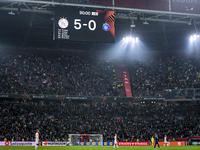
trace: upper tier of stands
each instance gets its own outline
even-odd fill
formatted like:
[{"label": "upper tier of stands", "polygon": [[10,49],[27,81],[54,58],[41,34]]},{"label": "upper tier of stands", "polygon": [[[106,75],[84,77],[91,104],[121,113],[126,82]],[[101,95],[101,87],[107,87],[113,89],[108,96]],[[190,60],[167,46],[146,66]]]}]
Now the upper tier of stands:
[{"label": "upper tier of stands", "polygon": [[115,85],[112,84],[113,78],[113,72],[112,63],[96,57],[70,56],[66,56],[62,55],[61,57],[57,56],[49,55],[33,55],[28,54],[24,55],[4,55],[0,60],[0,93],[17,94],[55,94],[87,96],[118,96],[118,91]]},{"label": "upper tier of stands", "polygon": [[[115,69],[113,66],[112,60],[102,59],[101,57],[93,56],[83,56],[47,55],[17,54],[7,54],[1,55],[0,62],[0,94],[52,94],[74,96],[72,95],[81,96],[120,96],[118,88],[124,89],[123,85],[120,81],[120,86],[117,86],[115,75]],[[132,92],[134,97],[143,97],[147,96],[160,97],[165,97],[171,95],[166,92],[166,89],[183,89],[200,88],[200,70],[198,59],[191,59],[183,57],[168,57],[164,58],[151,59],[144,61],[134,61],[126,63],[129,70],[129,74]],[[184,93],[189,93],[189,91],[181,91]],[[117,61],[115,59],[115,67]]]}]

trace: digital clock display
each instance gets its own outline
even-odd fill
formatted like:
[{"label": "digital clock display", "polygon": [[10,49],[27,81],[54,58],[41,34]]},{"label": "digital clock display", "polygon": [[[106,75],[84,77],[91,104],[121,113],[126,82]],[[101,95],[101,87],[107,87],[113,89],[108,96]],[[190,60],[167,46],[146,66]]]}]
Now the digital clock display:
[{"label": "digital clock display", "polygon": [[102,10],[89,9],[85,8],[69,7],[64,7],[66,8],[60,7],[62,8],[58,8],[55,10],[54,21],[54,32],[53,39],[56,40],[64,40],[81,41],[94,42],[98,42],[113,43],[115,40],[115,15],[114,11]]}]

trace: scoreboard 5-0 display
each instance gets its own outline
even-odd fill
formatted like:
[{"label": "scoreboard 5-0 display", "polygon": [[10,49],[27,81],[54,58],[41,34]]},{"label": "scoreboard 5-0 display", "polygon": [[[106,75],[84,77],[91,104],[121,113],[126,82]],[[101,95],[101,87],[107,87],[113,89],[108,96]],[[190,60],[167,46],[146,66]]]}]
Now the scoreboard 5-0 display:
[{"label": "scoreboard 5-0 display", "polygon": [[81,41],[96,42],[100,42],[113,43],[115,40],[115,15],[114,11],[102,10],[91,9],[86,8],[68,7],[63,8],[61,7],[62,8],[58,8],[55,10],[54,23],[54,36],[53,38],[57,40],[64,40]]}]

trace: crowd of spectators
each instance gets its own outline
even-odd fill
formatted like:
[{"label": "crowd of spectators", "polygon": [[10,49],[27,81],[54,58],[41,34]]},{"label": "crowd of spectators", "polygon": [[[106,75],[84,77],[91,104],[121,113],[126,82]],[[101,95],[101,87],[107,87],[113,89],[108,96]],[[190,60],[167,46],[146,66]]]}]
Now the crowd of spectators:
[{"label": "crowd of spectators", "polygon": [[0,93],[12,93],[16,94],[21,93],[26,91],[23,86],[22,81],[22,71],[23,71],[20,65],[19,66],[18,56],[12,55],[4,55],[0,60]]},{"label": "crowd of spectators", "polygon": [[75,56],[71,56],[69,57],[63,56],[62,61],[62,63],[65,69],[65,73],[70,86],[69,89],[69,95],[79,95],[100,96],[118,96],[117,90],[112,84],[113,79],[114,81],[113,74],[113,69],[112,64],[110,61],[106,61],[100,58],[95,57],[91,57],[85,56],[86,57]]},{"label": "crowd of spectators", "polygon": [[151,140],[149,139],[157,133],[162,141],[165,134],[168,136],[168,140],[175,138],[186,138],[190,136],[200,136],[200,127],[199,123],[200,119],[200,114],[199,110],[200,106],[200,102],[180,103],[154,103],[148,102],[144,103],[136,102],[125,102],[121,103],[113,102],[98,102],[96,101],[84,103],[68,101],[60,103],[61,102],[31,102],[9,101],[0,101],[0,140],[4,139],[21,141],[23,139],[29,141],[33,141],[35,132],[38,127],[40,130],[40,138],[42,141],[58,139],[56,140],[68,139],[68,134],[102,134],[104,138],[104,141],[109,141],[113,140],[114,134],[117,133],[119,141],[135,141],[136,139],[143,140]]},{"label": "crowd of spectators", "polygon": [[72,95],[85,96],[118,96],[118,91],[116,87],[112,84],[113,78],[113,73],[112,62],[104,60],[98,57],[71,56],[59,55],[35,55],[29,54],[17,55],[11,54],[13,55],[5,55],[0,58],[0,94],[48,94],[67,95],[74,96]]},{"label": "crowd of spectators", "polygon": [[63,91],[63,87],[65,87],[64,79],[62,75],[61,69],[58,62],[58,58],[51,55],[46,55],[48,56],[42,55],[43,56],[33,55],[24,55],[22,61],[23,59],[23,68],[25,79],[25,85],[27,85],[27,93],[36,94],[65,94]]},{"label": "crowd of spectators", "polygon": [[[62,55],[57,55],[21,54],[23,55],[15,54],[6,54],[0,56],[0,94],[50,94],[76,96],[119,96],[119,89],[112,83],[115,81],[113,64],[111,60],[107,60],[94,56],[80,56],[76,55],[72,56]],[[165,58],[154,58],[144,61],[135,61],[129,64],[129,69],[131,84],[131,88],[133,92],[133,96],[142,97],[142,96],[165,97],[173,94],[168,92],[172,89],[184,89],[175,93],[182,92],[183,96],[186,93],[195,93],[192,91],[183,91],[192,88],[199,88],[200,78],[200,69],[198,66],[198,59],[182,57],[167,57]]]},{"label": "crowd of spectators", "polygon": [[151,59],[144,61],[135,61],[134,63],[130,64],[130,74],[131,80],[132,85],[133,95],[138,96],[162,96],[161,92],[162,93],[164,89],[181,89],[200,88],[199,86],[200,80],[200,74],[199,61],[198,59],[182,57],[167,57],[165,58]]}]

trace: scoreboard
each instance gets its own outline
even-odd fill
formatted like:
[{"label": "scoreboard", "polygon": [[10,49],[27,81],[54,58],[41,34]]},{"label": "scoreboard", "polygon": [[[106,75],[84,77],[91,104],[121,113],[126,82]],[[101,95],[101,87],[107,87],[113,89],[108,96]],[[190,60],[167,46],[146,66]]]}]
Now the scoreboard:
[{"label": "scoreboard", "polygon": [[59,7],[61,8],[56,8],[54,16],[54,32],[53,39],[56,40],[76,41],[95,42],[114,43],[115,41],[115,15],[114,11],[104,10],[99,10],[88,8],[66,7]]}]

